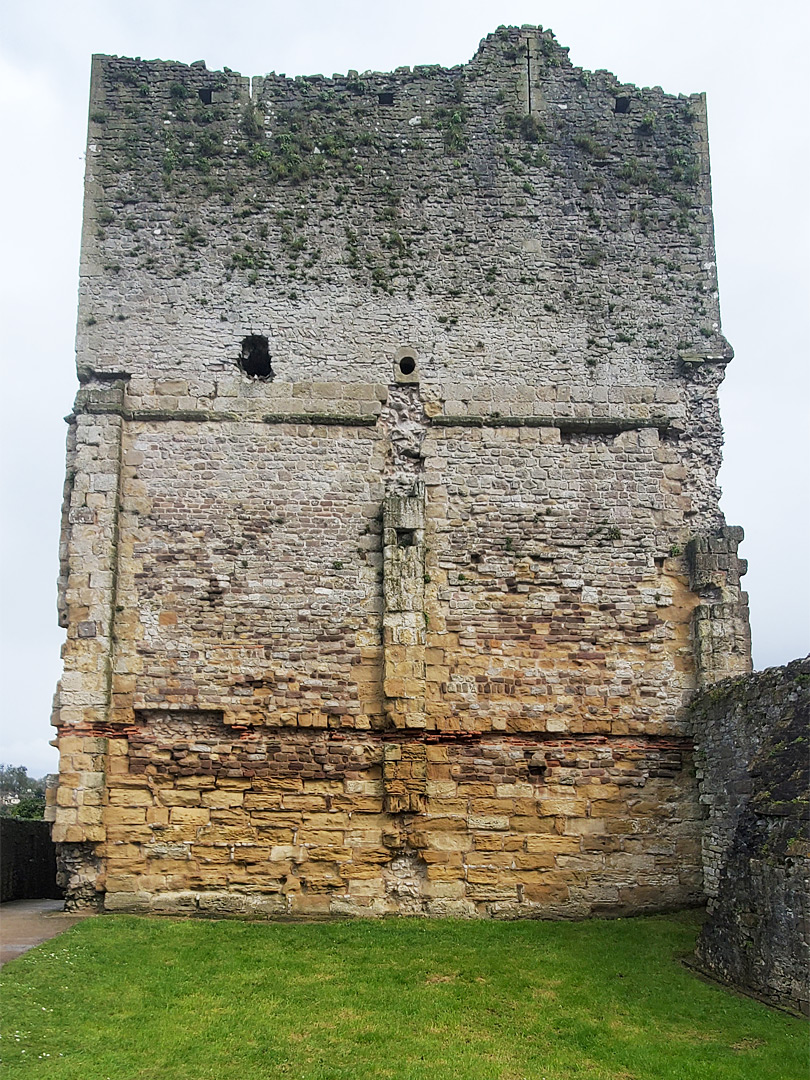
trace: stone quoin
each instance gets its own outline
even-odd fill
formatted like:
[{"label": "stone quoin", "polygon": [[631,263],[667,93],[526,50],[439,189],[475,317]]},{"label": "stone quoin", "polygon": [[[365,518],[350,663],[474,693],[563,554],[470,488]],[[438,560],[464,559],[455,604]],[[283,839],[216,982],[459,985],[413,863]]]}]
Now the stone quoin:
[{"label": "stone quoin", "polygon": [[569,917],[662,910],[702,902],[701,815],[688,704],[698,687],[751,670],[746,595],[740,590],[739,529],[725,526],[716,483],[722,440],[716,393],[733,352],[721,334],[713,240],[705,99],[626,85],[607,72],[576,68],[550,32],[528,26],[491,33],[467,65],[328,76],[246,78],[227,69],[101,56],[93,58],[78,328],[79,391],[69,425],[58,610],[68,634],[54,712],[62,767],[50,813],[69,907],[243,915],[400,914]]}]

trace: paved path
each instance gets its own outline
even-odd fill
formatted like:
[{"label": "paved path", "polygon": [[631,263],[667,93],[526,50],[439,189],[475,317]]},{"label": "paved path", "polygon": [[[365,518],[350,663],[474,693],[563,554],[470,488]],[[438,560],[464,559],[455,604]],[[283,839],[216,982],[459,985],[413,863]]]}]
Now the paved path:
[{"label": "paved path", "polygon": [[87,916],[83,914],[63,913],[63,901],[56,899],[7,901],[0,906],[0,966],[13,959],[37,945],[59,934]]}]

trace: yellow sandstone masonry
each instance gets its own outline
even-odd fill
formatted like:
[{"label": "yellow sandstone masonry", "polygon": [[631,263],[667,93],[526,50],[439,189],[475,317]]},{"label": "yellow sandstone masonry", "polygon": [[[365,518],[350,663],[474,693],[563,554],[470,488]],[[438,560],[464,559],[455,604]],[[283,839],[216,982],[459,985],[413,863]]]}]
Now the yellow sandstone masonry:
[{"label": "yellow sandstone masonry", "polygon": [[626,86],[607,72],[582,72],[548,30],[500,28],[465,66],[290,79],[103,56],[93,58],[78,333],[79,394],[69,419],[58,614],[68,633],[54,712],[61,757],[59,787],[47,804],[69,906],[252,917],[397,914],[572,917],[665,909],[701,901],[700,816],[687,705],[697,686],[750,667],[740,530],[727,527],[717,504],[721,438],[716,393],[732,351],[719,330],[704,99]]}]

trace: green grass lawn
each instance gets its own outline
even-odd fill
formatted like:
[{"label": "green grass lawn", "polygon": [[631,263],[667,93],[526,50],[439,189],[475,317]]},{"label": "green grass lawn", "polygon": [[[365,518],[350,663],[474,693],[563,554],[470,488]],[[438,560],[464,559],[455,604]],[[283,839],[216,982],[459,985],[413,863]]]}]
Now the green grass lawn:
[{"label": "green grass lawn", "polygon": [[803,1022],[700,981],[678,962],[693,949],[699,918],[687,913],[675,916],[577,923],[456,921],[412,919],[295,924],[182,921],[113,916],[90,919],[7,965],[2,974],[2,1058],[7,1077],[46,1077],[50,1080],[245,1080],[284,1077],[306,1080],[454,1080],[654,1080],[733,1080],[807,1080],[807,1036]]}]

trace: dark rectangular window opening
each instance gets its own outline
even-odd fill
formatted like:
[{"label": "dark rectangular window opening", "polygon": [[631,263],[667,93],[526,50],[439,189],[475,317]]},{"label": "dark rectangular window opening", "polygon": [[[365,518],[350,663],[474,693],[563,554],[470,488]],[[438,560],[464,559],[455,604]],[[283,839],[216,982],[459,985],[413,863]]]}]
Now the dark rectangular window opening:
[{"label": "dark rectangular window opening", "polygon": [[378,103],[381,105],[394,105],[394,92],[383,92],[378,94]]},{"label": "dark rectangular window opening", "polygon": [[628,113],[630,110],[630,106],[631,98],[628,96],[618,96],[615,100],[614,113]]},{"label": "dark rectangular window opening", "polygon": [[211,88],[202,88],[198,90],[199,98],[204,105],[210,105],[212,102],[212,94],[213,92]]},{"label": "dark rectangular window opening", "polygon": [[406,548],[414,546],[415,540],[415,530],[403,528],[396,528],[396,536],[397,546],[400,548]]}]

